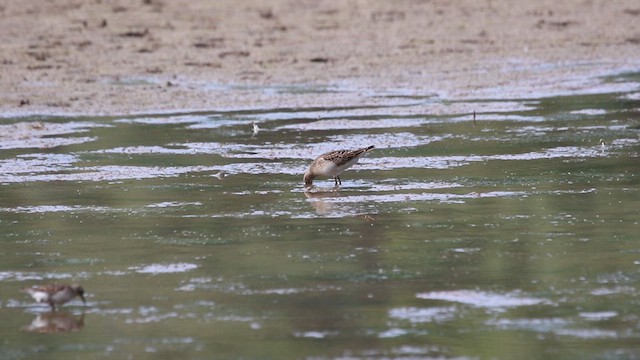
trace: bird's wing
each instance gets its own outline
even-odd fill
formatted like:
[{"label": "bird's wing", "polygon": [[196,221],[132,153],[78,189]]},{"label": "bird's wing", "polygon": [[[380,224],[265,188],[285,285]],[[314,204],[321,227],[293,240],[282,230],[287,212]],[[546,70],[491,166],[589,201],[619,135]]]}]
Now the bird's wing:
[{"label": "bird's wing", "polygon": [[337,150],[325,154],[321,156],[325,161],[329,161],[333,162],[338,166],[340,166],[346,163],[353,158],[353,157],[349,155],[354,151],[346,150]]},{"label": "bird's wing", "polygon": [[358,157],[369,150],[373,149],[373,146],[354,150],[339,150],[333,151],[323,155],[322,156],[325,160],[332,161],[338,166],[341,166]]},{"label": "bird's wing", "polygon": [[37,291],[50,293],[53,294],[64,289],[67,285],[55,284],[48,284],[40,286],[35,286],[31,288],[23,289],[26,291],[30,290],[29,289]]}]

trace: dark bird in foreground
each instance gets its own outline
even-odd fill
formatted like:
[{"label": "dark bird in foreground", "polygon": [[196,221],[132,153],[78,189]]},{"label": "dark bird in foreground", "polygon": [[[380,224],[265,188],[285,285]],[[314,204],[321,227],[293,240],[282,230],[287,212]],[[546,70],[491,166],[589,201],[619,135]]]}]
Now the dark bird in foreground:
[{"label": "dark bird in foreground", "polygon": [[23,289],[22,291],[28,293],[37,303],[48,303],[52,311],[55,311],[56,304],[59,308],[59,306],[68,302],[75,298],[76,296],[80,297],[85,305],[86,301],[84,297],[84,290],[82,286],[78,285],[47,284],[49,285],[37,286]]},{"label": "dark bird in foreground", "polygon": [[305,173],[303,178],[306,188],[311,187],[315,178],[319,176],[332,177],[335,181],[335,186],[341,185],[341,180],[339,175],[347,169],[355,164],[362,155],[375,148],[373,145],[368,147],[354,150],[338,150],[329,152],[321,155],[316,158]]}]

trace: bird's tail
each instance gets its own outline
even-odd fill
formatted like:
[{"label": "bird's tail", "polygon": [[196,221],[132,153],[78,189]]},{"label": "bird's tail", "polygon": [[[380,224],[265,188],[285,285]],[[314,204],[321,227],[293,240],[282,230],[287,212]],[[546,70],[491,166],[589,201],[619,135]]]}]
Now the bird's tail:
[{"label": "bird's tail", "polygon": [[349,158],[353,157],[360,156],[365,153],[375,148],[375,146],[371,146],[364,148],[362,148],[349,152]]},{"label": "bird's tail", "polygon": [[349,152],[350,157],[353,156],[359,156],[375,148],[375,146],[371,146],[364,148],[362,148],[355,150]]}]

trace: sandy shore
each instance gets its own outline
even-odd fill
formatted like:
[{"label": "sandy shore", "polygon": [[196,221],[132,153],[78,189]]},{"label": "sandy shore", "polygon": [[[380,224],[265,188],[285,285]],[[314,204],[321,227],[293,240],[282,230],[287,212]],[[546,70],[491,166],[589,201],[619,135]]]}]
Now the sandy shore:
[{"label": "sandy shore", "polygon": [[479,98],[488,96],[506,98],[584,89],[597,82],[597,76],[640,70],[640,3],[636,0],[511,1],[507,0],[324,1],[312,0],[230,1],[156,0],[120,1],[102,0],[27,0],[0,2],[0,114],[7,116],[34,114],[56,114],[115,115],[179,111],[277,107],[356,105],[373,101],[370,93],[432,96],[447,99]]}]

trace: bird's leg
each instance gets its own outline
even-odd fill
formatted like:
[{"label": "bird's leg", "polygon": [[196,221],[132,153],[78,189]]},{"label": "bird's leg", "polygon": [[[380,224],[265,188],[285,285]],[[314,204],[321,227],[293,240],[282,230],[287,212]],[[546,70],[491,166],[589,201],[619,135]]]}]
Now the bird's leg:
[{"label": "bird's leg", "polygon": [[339,176],[336,176],[337,180],[339,185],[341,185],[341,180]]},{"label": "bird's leg", "polygon": [[338,177],[336,176],[335,175],[334,180],[335,182],[334,187],[337,187],[338,185]]},{"label": "bird's leg", "polygon": [[49,302],[49,304],[51,308],[51,312],[55,312],[55,306],[53,302]]}]

